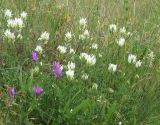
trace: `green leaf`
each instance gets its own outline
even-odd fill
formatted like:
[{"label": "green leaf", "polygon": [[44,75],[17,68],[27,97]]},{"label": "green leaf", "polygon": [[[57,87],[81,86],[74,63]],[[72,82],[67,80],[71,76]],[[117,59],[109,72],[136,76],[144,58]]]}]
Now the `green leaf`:
[{"label": "green leaf", "polygon": [[66,118],[70,119],[77,115],[80,111],[85,111],[91,107],[91,100],[89,99],[85,99],[87,100],[83,100],[80,104],[81,105],[79,105],[72,110],[73,111],[65,115]]}]

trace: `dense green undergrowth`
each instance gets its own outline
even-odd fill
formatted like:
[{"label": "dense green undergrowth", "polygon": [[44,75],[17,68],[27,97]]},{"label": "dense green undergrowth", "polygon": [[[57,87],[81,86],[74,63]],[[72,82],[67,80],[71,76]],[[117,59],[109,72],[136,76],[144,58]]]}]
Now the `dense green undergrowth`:
[{"label": "dense green undergrowth", "polygon": [[1,0],[0,3],[0,93],[0,125],[160,125],[160,117],[159,113],[160,109],[160,53],[159,49],[160,43],[160,28],[159,24],[160,20],[160,5],[158,0],[143,0],[139,1],[133,0],[79,0],[75,1],[33,0]]}]

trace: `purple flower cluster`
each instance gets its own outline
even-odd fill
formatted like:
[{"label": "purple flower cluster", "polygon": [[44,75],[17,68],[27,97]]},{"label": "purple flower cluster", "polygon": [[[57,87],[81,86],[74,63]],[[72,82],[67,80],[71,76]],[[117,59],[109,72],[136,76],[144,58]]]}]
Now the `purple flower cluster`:
[{"label": "purple flower cluster", "polygon": [[63,74],[62,71],[62,67],[58,61],[54,61],[52,69],[53,72],[55,77],[57,78],[61,78]]},{"label": "purple flower cluster", "polygon": [[38,59],[38,53],[36,51],[32,51],[32,60],[34,61],[38,61],[39,57]]},{"label": "purple flower cluster", "polygon": [[15,88],[14,87],[10,87],[8,91],[10,97],[14,97],[15,95]]},{"label": "purple flower cluster", "polygon": [[43,88],[39,86],[35,86],[37,87],[34,87],[34,92],[36,96],[38,96],[43,92]]},{"label": "purple flower cluster", "polygon": [[[37,96],[41,95],[42,91],[43,93],[43,88],[39,86],[35,86],[33,90],[34,90],[35,95]],[[15,95],[15,88],[14,87],[10,87],[8,90],[8,93],[10,97],[14,97]]]},{"label": "purple flower cluster", "polygon": [[[61,78],[63,74],[62,69],[62,67],[58,61],[54,61],[52,69],[53,72],[55,77],[57,78]],[[39,86],[35,86],[33,89],[34,92],[36,96],[38,96],[42,94],[43,92],[43,88]],[[10,97],[14,97],[15,95],[15,88],[14,87],[10,87],[8,90],[8,93]],[[32,54],[32,58],[34,61],[38,61],[38,56],[37,52],[33,51]]]}]

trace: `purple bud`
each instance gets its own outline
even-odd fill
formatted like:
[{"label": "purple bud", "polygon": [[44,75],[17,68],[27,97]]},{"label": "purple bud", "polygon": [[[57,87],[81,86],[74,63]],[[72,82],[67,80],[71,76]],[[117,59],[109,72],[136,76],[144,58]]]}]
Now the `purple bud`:
[{"label": "purple bud", "polygon": [[32,51],[32,60],[37,61],[38,61],[38,53],[36,51]]},{"label": "purple bud", "polygon": [[10,97],[14,97],[15,93],[15,88],[14,87],[10,87],[8,91]]},{"label": "purple bud", "polygon": [[58,78],[62,77],[62,73],[63,75],[62,71],[62,67],[59,62],[55,61],[54,61],[52,69],[53,72],[55,77]]},{"label": "purple bud", "polygon": [[34,93],[37,95],[35,96],[39,96],[43,91],[43,88],[39,86],[35,86],[37,87],[34,87]]}]

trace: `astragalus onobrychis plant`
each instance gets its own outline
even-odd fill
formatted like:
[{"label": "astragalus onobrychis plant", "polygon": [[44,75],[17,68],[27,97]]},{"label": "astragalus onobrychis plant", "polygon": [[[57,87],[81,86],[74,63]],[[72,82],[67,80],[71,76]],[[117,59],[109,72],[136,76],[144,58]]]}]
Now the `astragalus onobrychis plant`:
[{"label": "astragalus onobrychis plant", "polygon": [[[146,36],[149,41],[157,42],[158,34],[147,35],[151,30],[158,32],[158,27],[150,26],[150,30],[142,29],[143,27],[136,28],[136,24],[143,24],[130,20],[123,14],[124,18],[106,20],[105,17],[101,17],[98,13],[99,11],[94,8],[93,12],[90,12],[74,16],[73,8],[62,6],[52,7],[50,2],[33,2],[32,9],[12,9],[1,7],[0,24],[1,29],[0,34],[0,124],[5,125],[32,125],[34,124],[49,125],[136,125],[151,124],[156,125],[160,124],[158,120],[160,118],[158,113],[160,104],[159,97],[159,83],[160,65],[159,54],[155,48],[157,44],[153,44],[143,40]],[[130,4],[126,2],[125,5]],[[126,13],[129,11],[126,9]]]}]

